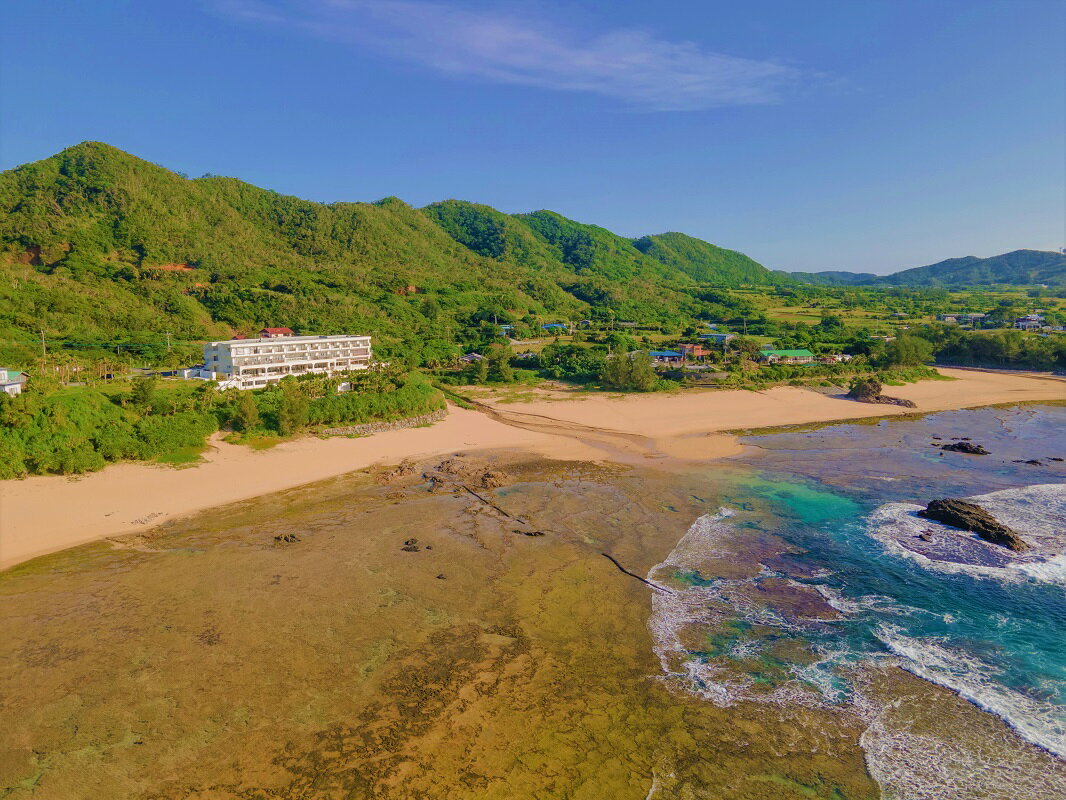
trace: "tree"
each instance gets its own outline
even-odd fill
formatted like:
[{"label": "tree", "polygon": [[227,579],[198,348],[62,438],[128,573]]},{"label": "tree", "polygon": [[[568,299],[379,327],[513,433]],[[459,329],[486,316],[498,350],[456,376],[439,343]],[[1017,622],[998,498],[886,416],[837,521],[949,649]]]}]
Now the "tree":
[{"label": "tree", "polygon": [[281,398],[277,416],[279,433],[285,437],[298,431],[307,424],[309,409],[309,400],[295,379],[287,378],[281,381]]},{"label": "tree", "polygon": [[932,360],[933,356],[933,344],[926,339],[918,336],[900,336],[888,343],[881,361],[887,366],[917,366]]},{"label": "tree", "polygon": [[652,360],[647,352],[637,352],[626,355],[616,355],[606,361],[600,376],[602,382],[605,387],[620,391],[650,391],[654,388],[658,378],[655,372]]},{"label": "tree", "polygon": [[514,372],[510,364],[510,359],[512,354],[509,347],[494,346],[489,352],[487,368],[487,377],[492,380],[506,383],[510,383],[514,381]]},{"label": "tree", "polygon": [[758,340],[752,337],[742,337],[737,337],[730,341],[728,346],[735,350],[744,357],[753,360],[759,355],[761,346]]},{"label": "tree", "polygon": [[139,409],[146,409],[151,406],[156,384],[155,379],[150,377],[141,376],[133,379],[132,384],[132,390],[129,398],[132,405]]},{"label": "tree", "polygon": [[259,410],[254,397],[250,391],[241,391],[238,399],[234,419],[234,427],[238,430],[244,432],[252,430],[259,424],[260,420]]}]

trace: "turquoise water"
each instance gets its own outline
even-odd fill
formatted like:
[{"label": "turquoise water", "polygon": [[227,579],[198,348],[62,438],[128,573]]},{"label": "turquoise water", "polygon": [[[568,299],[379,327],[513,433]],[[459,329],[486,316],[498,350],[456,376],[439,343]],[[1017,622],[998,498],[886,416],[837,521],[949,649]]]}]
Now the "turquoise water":
[{"label": "turquoise water", "polygon": [[[981,708],[999,716],[1026,739],[1061,759],[1066,757],[1066,558],[1055,558],[1066,551],[1066,462],[1052,459],[1066,457],[1066,408],[1045,407],[952,412],[870,425],[839,425],[812,432],[748,437],[760,450],[742,459],[757,469],[722,499],[722,513],[701,518],[652,575],[680,593],[654,599],[652,630],[664,669],[716,703],[765,698],[776,702],[847,704],[855,701],[857,667],[867,663],[895,663],[923,678],[949,688]],[[1028,538],[1034,549],[1023,558],[916,517],[913,512],[931,499],[945,496],[972,497]],[[938,445],[965,436],[986,446],[993,455],[979,457],[943,452]],[[704,625],[707,644],[697,649],[677,632]],[[761,567],[750,574],[737,574],[736,564],[755,562]],[[936,527],[933,544],[916,535]]]}]

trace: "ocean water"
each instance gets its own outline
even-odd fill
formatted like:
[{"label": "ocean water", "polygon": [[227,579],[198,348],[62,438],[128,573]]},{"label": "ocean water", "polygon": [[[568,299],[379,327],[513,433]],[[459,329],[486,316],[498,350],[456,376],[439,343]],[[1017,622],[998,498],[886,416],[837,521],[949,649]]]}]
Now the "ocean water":
[{"label": "ocean water", "polygon": [[[1066,461],[1066,419],[1065,408],[1049,406],[952,412],[869,424],[837,425],[813,431],[748,437],[752,451],[741,459],[757,469],[722,500],[721,509],[698,518],[669,555],[647,576],[665,589],[654,594],[650,626],[665,681],[720,705],[751,702],[834,707],[868,722],[863,741],[869,767],[887,797],[1066,797]],[[869,691],[870,667],[897,666],[924,680],[948,688],[983,711],[995,715],[1036,748],[1023,758],[1015,748],[957,734],[940,736],[927,725],[906,724],[908,710]],[[929,500],[946,496],[971,498],[1023,535],[1033,548],[1020,555],[914,515]],[[964,436],[985,446],[992,455],[974,456],[945,452],[939,446]]]}]

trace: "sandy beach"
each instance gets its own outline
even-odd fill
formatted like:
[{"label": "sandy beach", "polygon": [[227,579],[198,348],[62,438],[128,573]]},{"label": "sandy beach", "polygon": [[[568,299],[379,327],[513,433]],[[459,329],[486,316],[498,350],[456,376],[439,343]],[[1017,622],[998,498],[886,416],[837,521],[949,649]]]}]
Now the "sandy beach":
[{"label": "sandy beach", "polygon": [[[143,464],[120,464],[76,479],[50,476],[0,482],[0,570],[42,555],[91,541],[138,532],[198,511],[299,486],[375,465],[459,451],[514,449],[556,459],[647,463],[721,458],[741,451],[736,439],[726,431],[914,413],[894,406],[874,406],[798,388],[783,387],[764,391],[698,391],[669,395],[626,396],[586,395],[564,403],[553,397],[517,404],[486,403],[481,412],[451,407],[447,419],[429,428],[397,430],[362,438],[302,438],[260,453],[215,439],[202,464],[181,469]],[[915,401],[919,413],[1006,403],[1066,399],[1066,380],[1044,376],[941,369],[955,381],[930,381],[886,389],[893,395]]]}]

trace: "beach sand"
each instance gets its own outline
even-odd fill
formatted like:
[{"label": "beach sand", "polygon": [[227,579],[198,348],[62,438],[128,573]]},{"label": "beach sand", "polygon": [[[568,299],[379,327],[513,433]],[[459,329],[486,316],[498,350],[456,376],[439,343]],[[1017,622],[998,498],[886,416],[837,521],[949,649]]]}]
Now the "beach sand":
[{"label": "beach sand", "polygon": [[[481,412],[450,407],[448,418],[432,427],[391,431],[361,438],[303,438],[260,452],[215,439],[200,465],[184,468],[122,463],[76,479],[48,476],[0,482],[0,570],[38,556],[98,539],[139,532],[195,512],[299,486],[375,465],[459,451],[490,449],[520,451],[547,458],[669,465],[683,459],[703,461],[739,453],[741,447],[727,431],[914,413],[901,407],[863,404],[801,388],[783,387],[760,392],[715,390],[637,396],[581,395],[569,402],[558,402],[556,394],[526,403],[485,403]],[[915,401],[919,413],[1005,403],[1066,399],[1066,381],[1044,376],[942,369],[954,381],[928,381],[885,390],[890,394]]]}]

